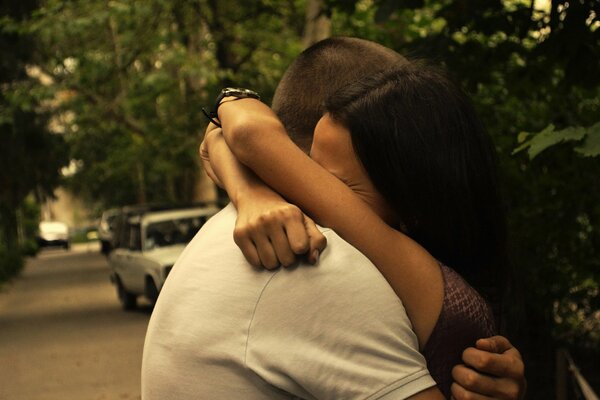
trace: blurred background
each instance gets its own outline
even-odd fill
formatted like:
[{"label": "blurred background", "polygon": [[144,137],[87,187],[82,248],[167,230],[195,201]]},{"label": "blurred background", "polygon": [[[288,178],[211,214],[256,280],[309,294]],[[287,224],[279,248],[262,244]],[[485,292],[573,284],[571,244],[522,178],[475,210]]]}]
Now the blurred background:
[{"label": "blurred background", "polygon": [[[426,58],[446,66],[471,96],[495,142],[499,154],[502,184],[509,219],[511,258],[516,284],[507,308],[506,335],[519,347],[526,361],[529,399],[584,398],[566,353],[598,394],[600,385],[600,0],[143,0],[2,0],[0,8],[0,281],[0,330],[25,322],[13,314],[10,297],[35,277],[50,277],[47,263],[71,278],[86,268],[97,272],[112,307],[127,318],[139,318],[133,359],[139,356],[148,313],[123,314],[107,278],[111,276],[124,309],[131,292],[99,253],[122,247],[143,253],[159,245],[142,233],[133,246],[135,229],[156,232],[149,224],[184,218],[170,207],[203,209],[193,217],[200,226],[214,205],[227,201],[203,175],[196,152],[206,123],[200,107],[210,107],[222,86],[241,86],[257,90],[268,103],[288,63],[308,45],[335,34],[371,39],[409,56]],[[0,352],[21,352],[17,328],[0,338]],[[124,366],[131,369],[132,388],[139,384],[138,364]],[[152,298],[148,284],[159,290],[161,277],[146,283],[142,293]],[[132,243],[114,243],[114,234],[115,228]],[[23,385],[30,369],[12,371]],[[62,246],[65,250],[39,251],[48,244]],[[122,206],[158,204],[127,211]]]}]

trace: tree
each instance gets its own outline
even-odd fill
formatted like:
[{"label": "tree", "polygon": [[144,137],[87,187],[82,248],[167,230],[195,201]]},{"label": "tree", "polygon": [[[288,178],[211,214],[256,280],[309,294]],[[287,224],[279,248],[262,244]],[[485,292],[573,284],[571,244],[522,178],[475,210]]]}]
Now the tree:
[{"label": "tree", "polygon": [[26,18],[37,5],[35,1],[2,2],[1,11],[0,34],[0,132],[3,145],[0,149],[0,238],[3,244],[1,259],[7,258],[11,261],[0,264],[0,280],[5,279],[17,271],[21,262],[18,254],[23,243],[19,239],[19,225],[18,216],[21,211],[26,197],[34,191],[39,197],[51,196],[54,188],[59,182],[61,168],[67,163],[67,153],[63,138],[49,133],[47,129],[48,116],[43,110],[40,100],[42,94],[28,78],[26,72],[27,65],[31,62],[35,46],[31,36],[23,34],[15,22]]},{"label": "tree", "polygon": [[44,75],[52,81],[50,88],[63,99],[54,114],[61,114],[66,137],[71,147],[71,157],[79,161],[80,168],[70,181],[72,188],[88,199],[105,206],[161,201],[182,202],[191,200],[200,175],[197,153],[199,135],[206,123],[200,109],[211,105],[220,88],[232,84],[257,88],[268,101],[285,66],[300,47],[298,18],[299,6],[291,2],[256,1],[240,7],[236,1],[168,1],[164,0],[107,2],[103,0],[67,2],[47,0],[27,25],[27,29],[37,35],[45,52],[38,65]]},{"label": "tree", "polygon": [[[390,0],[368,1],[329,0],[328,4],[334,21],[334,32],[361,36],[381,42],[405,54],[427,58],[445,64],[470,94],[495,141],[500,157],[500,168],[508,212],[512,259],[516,281],[526,288],[520,299],[512,298],[512,313],[522,315],[511,325],[519,327],[518,332],[509,333],[524,350],[530,377],[530,392],[536,398],[551,398],[553,350],[557,345],[568,345],[573,349],[580,349],[591,359],[599,355],[600,295],[600,187],[596,184],[600,171],[598,155],[598,128],[600,109],[600,1],[552,0],[545,9],[541,1],[460,0],[456,1],[412,0],[398,2]],[[537,157],[527,158],[513,150],[521,145]],[[598,376],[597,369],[585,376]],[[569,143],[578,143],[574,153]],[[539,132],[536,136],[522,132]]]}]

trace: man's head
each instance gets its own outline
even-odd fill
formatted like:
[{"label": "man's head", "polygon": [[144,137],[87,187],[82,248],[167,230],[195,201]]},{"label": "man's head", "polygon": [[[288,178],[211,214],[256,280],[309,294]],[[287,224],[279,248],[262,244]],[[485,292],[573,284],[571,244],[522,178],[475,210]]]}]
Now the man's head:
[{"label": "man's head", "polygon": [[345,37],[337,37],[323,40],[308,48],[299,55],[288,68],[277,88],[273,100],[272,107],[282,121],[289,135],[296,144],[307,152],[311,146],[314,128],[324,112],[323,104],[327,98],[346,85],[363,78],[406,62],[404,57],[392,50],[373,42],[361,39]]}]

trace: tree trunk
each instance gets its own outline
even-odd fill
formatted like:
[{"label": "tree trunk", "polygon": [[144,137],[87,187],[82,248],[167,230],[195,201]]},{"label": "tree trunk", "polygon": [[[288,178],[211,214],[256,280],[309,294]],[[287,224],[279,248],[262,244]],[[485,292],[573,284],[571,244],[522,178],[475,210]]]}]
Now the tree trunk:
[{"label": "tree trunk", "polygon": [[182,196],[177,196],[177,192],[175,178],[173,173],[169,173],[166,177],[166,184],[165,191],[167,196],[167,200],[171,203],[176,203],[183,202]]},{"label": "tree trunk", "polygon": [[[228,70],[235,71],[237,68],[235,54],[231,45],[236,41],[230,30],[225,25],[221,19],[220,11],[217,0],[212,0],[208,2],[208,4],[211,10],[212,18],[208,25],[215,44],[215,56],[220,70]],[[221,78],[220,86],[224,87],[236,85],[235,84],[228,75]]]},{"label": "tree trunk", "polygon": [[138,192],[137,198],[138,204],[143,204],[147,203],[145,176],[144,167],[142,163],[138,162],[136,165],[136,176],[137,180]]},{"label": "tree trunk", "polygon": [[0,225],[0,229],[2,229],[2,233],[1,235],[5,245],[8,250],[17,250],[19,245],[18,240],[18,223],[16,211],[17,208],[4,205],[0,207],[0,221],[2,222]]},{"label": "tree trunk", "polygon": [[325,13],[324,0],[307,0],[305,25],[303,40],[304,47],[306,48],[319,41],[327,38],[331,36],[331,22],[329,18]]},{"label": "tree trunk", "polygon": [[565,354],[565,349],[561,348],[556,350],[555,382],[556,400],[568,400],[568,371],[567,360]]}]

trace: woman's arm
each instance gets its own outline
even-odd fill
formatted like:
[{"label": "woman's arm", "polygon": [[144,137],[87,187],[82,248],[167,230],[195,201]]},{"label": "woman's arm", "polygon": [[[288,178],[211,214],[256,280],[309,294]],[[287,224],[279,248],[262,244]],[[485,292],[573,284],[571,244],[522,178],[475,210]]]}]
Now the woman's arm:
[{"label": "woman's arm", "polygon": [[326,246],[326,239],[311,220],[297,207],[289,203],[258,179],[254,173],[240,163],[230,151],[221,134],[221,130],[211,123],[206,131],[204,140],[200,147],[200,154],[205,170],[214,182],[226,190],[230,198],[238,210],[238,215],[234,232],[234,239],[248,261],[255,266],[263,265],[267,268],[275,268],[281,265],[288,266],[296,261],[296,256],[306,253],[308,261],[314,264],[318,260],[319,254]]},{"label": "woman's arm", "polygon": [[237,158],[256,173],[266,183],[321,223],[333,229],[346,240],[366,255],[380,270],[402,301],[412,322],[421,346],[426,342],[438,318],[443,299],[443,281],[437,261],[423,248],[407,236],[391,228],[374,213],[367,205],[339,180],[314,162],[291,141],[277,117],[266,105],[255,99],[242,99],[222,103],[218,110],[225,140]]}]

